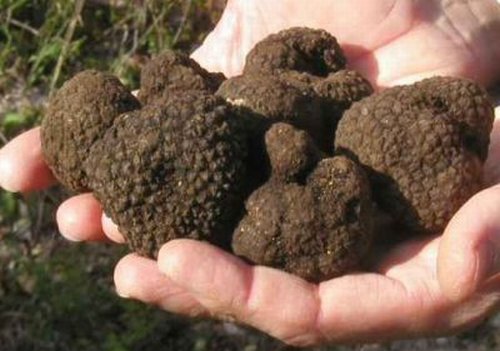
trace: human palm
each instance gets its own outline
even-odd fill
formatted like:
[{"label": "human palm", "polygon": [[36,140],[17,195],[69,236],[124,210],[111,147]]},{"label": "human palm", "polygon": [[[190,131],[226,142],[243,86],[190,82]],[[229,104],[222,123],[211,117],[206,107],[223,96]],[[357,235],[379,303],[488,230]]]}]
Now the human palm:
[{"label": "human palm", "polygon": [[[119,294],[155,304],[170,311],[192,315],[204,314],[247,323],[289,343],[302,345],[333,341],[367,341],[452,332],[478,322],[498,305],[500,297],[500,280],[495,275],[499,271],[500,239],[500,222],[496,215],[500,202],[500,187],[493,186],[472,198],[454,217],[442,235],[417,239],[389,248],[378,248],[371,259],[370,273],[355,273],[314,285],[286,273],[265,267],[252,267],[235,257],[207,244],[188,240],[175,240],[162,247],[157,262],[131,254],[120,260],[115,271],[115,282]],[[417,80],[426,76],[441,74],[469,77],[488,85],[500,78],[500,67],[496,63],[500,58],[500,6],[493,0],[462,1],[402,0],[363,1],[359,0],[320,0],[305,2],[290,0],[230,0],[220,23],[193,56],[206,68],[234,75],[241,71],[245,55],[255,43],[268,34],[289,27],[299,25],[325,29],[333,33],[343,45],[351,67],[360,71],[379,87]],[[41,189],[55,182],[42,157],[38,128],[18,137],[0,151],[0,184],[9,190],[22,191]],[[103,216],[99,203],[88,193],[69,199],[59,207],[57,218],[61,233],[72,240],[111,240],[122,242],[123,238],[110,220]],[[496,123],[492,135],[492,144],[486,167],[486,179],[491,186],[500,182],[500,124]]]},{"label": "human palm", "polygon": [[361,72],[371,81],[379,86],[387,86],[417,80],[425,76],[444,74],[466,76],[485,83],[491,83],[500,72],[500,68],[496,63],[500,54],[500,44],[498,38],[500,29],[498,4],[493,0],[465,1],[415,0],[379,0],[375,1],[359,0],[316,0],[305,3],[294,0],[280,0],[274,1],[256,0],[250,1],[234,0],[229,2],[221,22],[207,38],[204,45],[192,56],[210,70],[225,72],[232,76],[241,72],[246,54],[257,42],[269,34],[293,26],[305,26],[325,29],[337,37],[346,52],[350,65]]}]

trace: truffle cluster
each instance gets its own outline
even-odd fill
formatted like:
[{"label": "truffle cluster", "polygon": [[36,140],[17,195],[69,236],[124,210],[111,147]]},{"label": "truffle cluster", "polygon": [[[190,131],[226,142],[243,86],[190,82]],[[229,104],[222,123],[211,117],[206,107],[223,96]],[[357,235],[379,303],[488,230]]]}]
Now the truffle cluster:
[{"label": "truffle cluster", "polygon": [[[355,71],[346,69],[346,59],[336,39],[325,31],[305,28],[292,28],[266,37],[249,52],[242,75],[227,79],[222,74],[208,72],[183,53],[166,52],[154,58],[142,69],[140,93],[136,99],[114,76],[91,70],[82,72],[64,84],[51,100],[41,131],[43,152],[54,174],[67,188],[75,192],[92,191],[126,238],[132,250],[154,258],[161,245],[170,240],[181,237],[207,241],[229,250],[250,262],[279,268],[315,282],[335,277],[356,268],[383,230],[410,235],[440,231],[459,207],[482,186],[482,167],[486,158],[493,119],[493,109],[484,91],[473,82],[459,78],[435,77],[412,85],[396,87],[374,94],[368,81]],[[383,221],[391,227],[379,227]]]}]

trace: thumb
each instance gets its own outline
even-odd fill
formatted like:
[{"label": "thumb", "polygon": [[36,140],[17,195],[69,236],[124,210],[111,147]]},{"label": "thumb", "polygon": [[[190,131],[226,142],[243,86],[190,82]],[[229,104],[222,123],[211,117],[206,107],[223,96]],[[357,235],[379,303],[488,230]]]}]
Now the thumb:
[{"label": "thumb", "polygon": [[213,31],[209,34],[202,45],[192,54],[192,58],[198,62],[203,67],[209,71],[214,72],[221,72],[230,77],[240,74],[242,71],[245,59],[247,53],[258,39],[256,36],[259,31],[254,29],[252,25],[257,15],[252,1],[229,0],[220,20]]},{"label": "thumb", "polygon": [[438,278],[443,294],[454,301],[460,301],[469,297],[480,289],[487,280],[500,272],[500,186],[495,186],[477,194],[472,198],[457,212],[448,225],[442,237],[439,248],[437,270]]}]

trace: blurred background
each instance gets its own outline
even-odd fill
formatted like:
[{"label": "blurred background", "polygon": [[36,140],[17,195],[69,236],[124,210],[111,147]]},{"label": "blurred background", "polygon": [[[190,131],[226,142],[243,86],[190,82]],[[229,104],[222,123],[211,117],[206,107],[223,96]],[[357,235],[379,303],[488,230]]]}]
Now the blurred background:
[{"label": "blurred background", "polygon": [[[136,350],[251,351],[294,350],[256,331],[228,323],[204,320],[190,320],[131,301],[122,300],[115,293],[112,281],[113,267],[126,248],[101,244],[79,244],[67,242],[59,236],[54,220],[56,206],[67,196],[62,189],[55,187],[46,191],[34,194],[13,194],[0,190],[0,350],[104,350],[115,351]],[[112,72],[132,89],[138,89],[139,70],[149,56],[167,49],[174,49],[190,52],[202,42],[205,36],[215,25],[227,0],[0,0],[0,147],[16,135],[40,123],[48,96],[68,78],[82,69],[93,68]],[[500,350],[500,317],[493,317],[478,327],[463,334],[447,338],[425,339],[384,344],[313,348],[309,350]]]}]

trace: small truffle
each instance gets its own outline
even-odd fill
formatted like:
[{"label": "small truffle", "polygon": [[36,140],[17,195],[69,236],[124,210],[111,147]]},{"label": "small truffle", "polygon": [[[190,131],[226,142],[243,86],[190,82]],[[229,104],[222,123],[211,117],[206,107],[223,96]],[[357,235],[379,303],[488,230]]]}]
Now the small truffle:
[{"label": "small truffle", "polygon": [[[306,177],[316,165],[322,157],[321,153],[310,136],[304,131],[295,128],[289,124],[283,123],[275,123],[265,135],[266,148],[272,170],[272,176],[283,181],[288,182],[293,181],[303,183]],[[284,146],[284,140],[287,140]]]},{"label": "small truffle", "polygon": [[246,167],[244,163],[247,151],[242,132],[238,125],[240,120],[232,116],[231,110],[222,99],[211,96],[200,96],[195,100],[180,96],[170,104],[146,106],[141,110],[121,115],[100,141],[95,144],[85,165],[88,172],[92,172],[90,186],[103,205],[105,212],[115,221],[126,238],[132,250],[149,257],[155,257],[160,246],[170,240],[183,237],[208,241],[226,248],[230,242],[230,236],[243,209],[243,195],[246,179]]},{"label": "small truffle", "polygon": [[213,93],[225,79],[223,73],[211,73],[202,68],[198,63],[185,54],[172,51],[166,51],[150,60],[143,68],[141,72],[141,86],[138,97],[143,104],[150,104],[157,100],[162,100],[171,94],[181,91],[198,91],[201,93]]},{"label": "small truffle", "polygon": [[[232,247],[235,253],[254,263],[278,268],[290,272],[310,281],[317,282],[332,278],[353,269],[370,247],[373,235],[372,210],[368,180],[360,166],[345,157],[326,158],[316,163],[318,150],[309,157],[302,155],[303,163],[314,167],[302,184],[275,174],[284,170],[305,170],[306,167],[297,167],[293,164],[286,166],[285,161],[294,161],[288,157],[271,157],[273,167],[273,175],[269,181],[253,193],[246,202],[247,214],[240,222],[233,237]],[[294,143],[298,138],[307,143],[308,138],[303,138],[303,132],[296,131],[297,135],[290,137],[293,131],[289,128],[279,124],[274,126],[267,132],[267,141],[272,142],[272,150],[277,150],[280,143],[283,149],[295,149]],[[314,143],[298,148],[309,151],[314,148]]]},{"label": "small truffle", "polygon": [[453,215],[471,196],[482,188],[482,166],[486,158],[493,119],[493,109],[484,90],[471,81],[455,78],[434,77],[412,85],[391,88],[357,102],[345,113],[338,126],[336,137],[337,151],[358,160],[367,170],[373,191],[374,198],[382,210],[391,215],[398,232],[413,233],[435,233],[442,230]]},{"label": "small truffle", "polygon": [[92,145],[101,138],[105,131],[113,122],[116,117],[122,113],[140,108],[140,104],[130,92],[112,75],[92,70],[87,70],[76,75],[62,86],[50,100],[47,111],[41,125],[41,139],[45,160],[58,180],[67,188],[76,192],[88,191],[88,182],[87,175],[81,166],[86,159]]},{"label": "small truffle", "polygon": [[329,74],[345,68],[346,60],[344,55],[335,37],[334,37],[324,30],[313,29],[300,27],[296,27],[281,31],[275,34],[270,35],[255,45],[253,49],[247,54],[244,70],[244,75],[249,74],[262,73],[271,74],[276,72],[293,70],[301,72],[307,72],[313,75],[326,77]]}]

